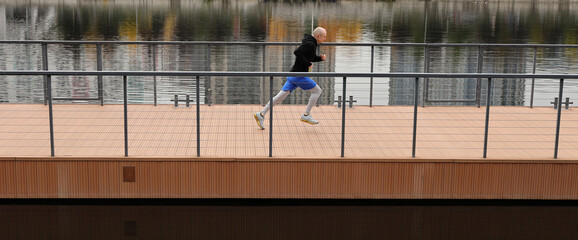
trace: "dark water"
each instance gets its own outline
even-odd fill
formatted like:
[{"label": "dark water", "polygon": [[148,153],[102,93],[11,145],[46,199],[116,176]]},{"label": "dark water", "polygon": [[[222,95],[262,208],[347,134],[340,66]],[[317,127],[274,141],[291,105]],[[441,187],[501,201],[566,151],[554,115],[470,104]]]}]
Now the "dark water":
[{"label": "dark water", "polygon": [[[222,41],[297,42],[315,26],[324,26],[328,31],[328,42],[349,43],[520,43],[576,44],[578,40],[578,2],[574,1],[349,1],[209,1],[191,0],[149,1],[141,0],[95,1],[49,0],[27,1],[6,0],[0,3],[0,39],[19,40],[91,40],[154,41]],[[211,65],[207,65],[207,50],[205,46],[159,46],[153,61],[151,47],[144,45],[104,45],[104,70],[152,70],[152,61],[157,64],[156,69],[162,71],[187,70],[238,71],[288,71],[294,59],[292,52],[295,46],[269,47],[264,61],[260,48],[244,46],[215,46],[211,48]],[[215,78],[201,80],[204,99],[216,104],[259,104],[266,100],[268,85],[258,78]],[[374,72],[424,72],[424,48],[408,47],[376,47],[374,57],[375,63]],[[533,69],[533,49],[494,48],[485,49],[483,72],[496,73],[531,73]],[[370,72],[371,51],[369,47],[321,47],[330,59],[319,65],[317,71],[338,72]],[[95,45],[56,45],[49,47],[49,70],[96,70]],[[451,48],[432,49],[430,72],[476,72],[478,48]],[[0,77],[0,102],[30,102],[39,103],[43,101],[43,88],[40,77]],[[0,69],[17,70],[41,70],[41,50],[39,45],[0,44]],[[373,105],[401,105],[413,103],[413,82],[406,79],[375,79]],[[576,73],[575,65],[578,61],[578,49],[541,48],[537,50],[536,73]],[[474,100],[476,95],[476,79],[440,79],[427,84],[428,95],[435,100]],[[505,79],[494,81],[492,105],[530,105],[531,83],[528,79]],[[98,88],[94,77],[58,77],[52,93],[57,97],[95,97]],[[195,91],[191,78],[160,78],[158,99],[161,104],[169,104],[173,94],[189,94]],[[153,79],[144,78],[129,78],[130,103],[153,103]],[[557,80],[536,79],[534,106],[547,106],[557,94]],[[369,104],[369,79],[349,79],[348,92],[362,104]],[[320,104],[332,104],[341,91],[341,79],[326,78],[319,81],[324,91]],[[118,103],[121,98],[118,89],[121,81],[117,78],[109,78],[104,81],[105,103]],[[299,91],[287,99],[284,103],[303,104],[309,95]],[[565,92],[572,98],[578,97],[577,83],[566,83]],[[282,84],[284,79],[276,79],[276,91]],[[482,88],[482,98],[487,90]],[[474,103],[454,103],[468,105]]]},{"label": "dark water", "polygon": [[193,204],[157,205],[165,202],[160,200],[143,203],[137,200],[139,204],[124,205],[133,200],[117,205],[85,205],[81,204],[67,205],[0,205],[0,238],[5,239],[227,239],[451,239],[576,239],[578,235],[578,207],[572,202],[525,202],[459,201],[452,203],[445,201],[322,201],[318,200],[304,201],[289,200],[277,201],[240,200],[208,201]]}]

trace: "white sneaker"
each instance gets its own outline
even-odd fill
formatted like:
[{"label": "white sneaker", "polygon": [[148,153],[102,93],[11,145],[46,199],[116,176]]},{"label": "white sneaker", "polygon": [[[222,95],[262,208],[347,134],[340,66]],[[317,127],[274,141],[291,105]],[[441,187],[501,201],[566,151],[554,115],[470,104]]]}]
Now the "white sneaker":
[{"label": "white sneaker", "polygon": [[264,126],[264,118],[261,114],[260,112],[255,112],[254,115],[254,117],[258,125],[262,130],[265,129]]},{"label": "white sneaker", "polygon": [[317,124],[320,122],[316,120],[310,115],[305,115],[303,114],[300,119],[303,123],[304,122],[311,124]]}]

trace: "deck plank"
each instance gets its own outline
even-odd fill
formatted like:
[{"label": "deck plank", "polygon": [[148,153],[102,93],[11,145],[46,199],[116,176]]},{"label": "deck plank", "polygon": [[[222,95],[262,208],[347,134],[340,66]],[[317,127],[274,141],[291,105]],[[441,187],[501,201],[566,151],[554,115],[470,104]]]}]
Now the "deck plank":
[{"label": "deck plank", "polygon": [[[123,105],[58,104],[54,106],[55,156],[116,157],[124,156],[124,134]],[[412,156],[413,106],[357,106],[346,110],[345,157],[353,158],[406,159]],[[557,110],[545,107],[491,107],[488,149],[488,160],[515,159],[544,160],[553,159]],[[416,142],[416,157],[432,159],[480,159],[483,155],[485,108],[469,107],[419,107],[418,112],[418,132]],[[176,107],[169,105],[129,105],[129,157],[196,157],[196,108]],[[251,114],[263,107],[258,105],[203,105],[200,112],[201,130],[201,157],[267,157],[269,153],[269,114],[265,120],[265,130],[259,130]],[[274,109],[273,146],[273,157],[319,158],[341,157],[341,109],[334,106],[321,106],[313,109],[312,115],[321,122],[317,125],[311,125],[298,121],[304,106],[281,105]],[[0,104],[0,157],[50,157],[48,107],[43,105],[27,104]],[[560,140],[559,159],[578,160],[578,114],[571,110],[563,110]]]}]

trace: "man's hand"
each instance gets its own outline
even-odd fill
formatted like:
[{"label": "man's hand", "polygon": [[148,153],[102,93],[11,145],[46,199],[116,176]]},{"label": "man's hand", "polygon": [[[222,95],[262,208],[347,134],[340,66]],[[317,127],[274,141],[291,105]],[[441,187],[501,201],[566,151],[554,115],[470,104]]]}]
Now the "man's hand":
[{"label": "man's hand", "polygon": [[325,54],[321,54],[320,56],[322,61],[325,61],[326,59],[326,55]]}]

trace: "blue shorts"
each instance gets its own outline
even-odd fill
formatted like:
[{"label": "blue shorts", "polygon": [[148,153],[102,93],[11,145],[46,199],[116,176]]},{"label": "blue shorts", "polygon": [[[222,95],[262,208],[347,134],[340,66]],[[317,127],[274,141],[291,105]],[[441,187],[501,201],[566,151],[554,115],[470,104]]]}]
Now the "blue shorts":
[{"label": "blue shorts", "polygon": [[317,86],[317,83],[311,79],[307,77],[288,77],[287,80],[282,88],[283,91],[288,91],[292,92],[294,90],[298,87],[302,88],[304,90],[309,90]]}]

